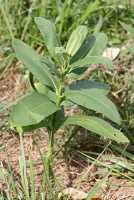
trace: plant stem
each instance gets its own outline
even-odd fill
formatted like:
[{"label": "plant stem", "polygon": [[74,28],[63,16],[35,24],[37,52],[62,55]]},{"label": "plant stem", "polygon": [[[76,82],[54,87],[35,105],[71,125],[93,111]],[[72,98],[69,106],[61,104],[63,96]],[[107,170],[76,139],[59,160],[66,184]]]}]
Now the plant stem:
[{"label": "plant stem", "polygon": [[[48,149],[47,155],[46,158],[46,173],[47,179],[48,181],[52,181],[52,184],[54,184],[54,178],[52,166],[53,165],[53,161],[54,145],[54,135],[55,129],[54,125],[55,117],[55,113],[52,118],[51,125],[48,129],[49,140]],[[65,74],[66,73],[61,73],[60,82],[59,88],[57,88],[56,93],[56,104],[60,109],[61,105],[61,104],[63,96],[64,79]]]},{"label": "plant stem", "polygon": [[52,180],[52,182],[54,178],[53,173],[52,166],[53,158],[53,154],[54,140],[54,135],[53,131],[49,131],[49,139],[48,150],[46,158],[46,172],[47,178],[48,180]]}]

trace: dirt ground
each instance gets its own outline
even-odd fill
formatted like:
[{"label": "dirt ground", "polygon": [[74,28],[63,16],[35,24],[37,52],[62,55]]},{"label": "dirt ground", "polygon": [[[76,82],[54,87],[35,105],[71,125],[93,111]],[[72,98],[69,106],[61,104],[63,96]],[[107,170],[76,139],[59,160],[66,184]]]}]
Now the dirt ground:
[{"label": "dirt ground", "polygon": [[[98,180],[103,178],[103,174],[105,176],[106,172],[105,169],[98,167],[93,164],[89,164],[83,160],[80,156],[72,152],[70,157],[69,164],[69,170],[65,161],[62,157],[61,157],[55,161],[54,170],[56,176],[63,189],[68,188],[74,188],[80,191],[87,193]],[[106,183],[102,187],[100,191],[96,195],[96,199],[113,200],[134,200],[134,181],[133,183],[124,178],[118,177],[110,174]],[[19,178],[19,169],[18,160],[20,153],[20,144],[18,135],[12,131],[3,129],[0,133],[0,161],[3,165],[6,170],[7,166],[8,158],[10,159],[12,165],[12,169],[15,176]],[[0,80],[0,102],[6,102],[4,101],[10,102],[15,100],[19,96],[26,92],[27,85],[23,79],[21,73],[16,67],[12,67],[5,77]],[[36,183],[38,188],[40,183],[40,178],[43,171],[43,167],[40,159],[40,155],[37,147],[34,142],[36,140],[40,147],[42,152],[46,152],[47,148],[47,138],[45,130],[42,129],[37,132],[24,135],[24,146],[26,159],[28,159],[30,153],[32,150],[32,157],[34,161],[36,170]],[[3,121],[5,119],[4,116],[6,114],[0,114],[0,121]],[[84,173],[87,176],[82,179]],[[1,191],[3,186],[0,183]],[[76,200],[81,199],[80,195]],[[60,137],[63,133],[59,133],[59,137]]]}]

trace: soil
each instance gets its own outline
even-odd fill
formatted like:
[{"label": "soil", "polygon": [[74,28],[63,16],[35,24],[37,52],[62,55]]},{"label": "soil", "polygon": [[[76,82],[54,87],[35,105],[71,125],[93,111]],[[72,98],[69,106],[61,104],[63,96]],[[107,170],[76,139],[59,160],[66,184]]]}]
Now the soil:
[{"label": "soil", "polygon": [[[87,193],[95,184],[98,180],[102,180],[105,175],[107,174],[107,170],[103,167],[99,167],[95,164],[86,162],[78,152],[73,150],[77,147],[76,146],[71,149],[73,149],[69,154],[68,163],[62,156],[63,154],[59,155],[59,158],[55,160],[54,169],[55,174],[58,179],[60,185],[62,189],[70,188],[74,188],[80,191]],[[8,165],[8,158],[11,164],[12,170],[16,180],[19,180],[19,164],[20,146],[20,142],[18,134],[13,131],[9,129],[4,129],[0,131],[0,162],[7,171]],[[110,174],[106,182],[102,186],[100,190],[96,195],[94,199],[99,200],[134,200],[134,183],[125,178],[118,177],[113,174]],[[40,146],[41,151],[45,153],[47,150],[47,134],[45,129],[40,129],[40,130],[24,135],[23,140],[26,160],[28,160],[30,152],[32,152],[32,157],[36,171],[36,185],[38,189],[41,180],[41,176],[43,172],[43,168],[38,149],[37,144]],[[14,101],[19,96],[25,93],[27,86],[27,84],[23,78],[20,71],[15,65],[14,67],[11,67],[5,77],[0,80],[0,102],[10,102]],[[57,135],[58,139],[64,137],[63,131],[60,131]],[[91,143],[86,146],[86,150],[86,151],[91,152]],[[0,190],[4,190],[4,183],[0,181]],[[110,159],[104,161],[102,156],[100,160],[102,159],[103,163],[105,162],[110,165]],[[103,155],[109,155],[111,156],[112,152],[104,152]],[[97,145],[99,144],[94,144],[94,151],[97,150]],[[4,115],[1,114],[0,119],[2,120],[4,119]],[[85,150],[85,147],[80,146],[81,151]],[[76,200],[81,199],[79,196]],[[98,139],[98,143],[100,142]]]}]

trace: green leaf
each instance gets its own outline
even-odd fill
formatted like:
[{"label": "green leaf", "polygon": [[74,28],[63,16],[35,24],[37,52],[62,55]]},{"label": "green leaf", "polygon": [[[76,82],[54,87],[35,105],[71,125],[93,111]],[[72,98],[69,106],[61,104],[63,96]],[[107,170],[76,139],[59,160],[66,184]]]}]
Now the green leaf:
[{"label": "green leaf", "polygon": [[106,138],[113,140],[120,143],[127,143],[129,142],[128,138],[123,135],[123,133],[118,130],[114,128],[108,123],[103,120],[96,117],[82,116],[71,116],[73,117],[68,117],[64,122],[62,126],[71,125],[77,125],[82,127],[103,137]]},{"label": "green leaf", "polygon": [[83,89],[77,88],[73,89],[69,88],[71,89],[66,90],[65,97],[66,95],[67,100],[69,100],[76,104],[84,107],[95,111],[102,114],[106,117],[113,121],[114,122],[118,124],[120,124],[121,123],[120,116],[115,106],[104,94],[107,94],[104,92],[103,94],[103,91],[101,92],[100,88],[94,88],[96,89],[91,88],[87,89]]},{"label": "green leaf", "polygon": [[73,56],[77,51],[80,47],[84,40],[87,34],[88,30],[86,26],[81,25],[79,26],[78,26],[76,30],[73,31],[70,37],[66,47],[66,50],[69,55]]},{"label": "green leaf", "polygon": [[98,33],[94,34],[95,38],[96,38],[95,42],[93,46],[89,52],[87,56],[89,57],[90,56],[98,56],[102,55],[105,48],[106,48],[107,42],[108,41],[107,36],[103,33],[99,32],[101,33]]},{"label": "green leaf", "polygon": [[86,39],[81,46],[74,56],[72,58],[70,61],[70,65],[71,71],[78,68],[83,67],[85,67],[86,64],[88,68],[89,66],[87,65],[96,64],[105,64],[112,68],[112,61],[111,61],[108,59],[101,56],[106,46],[107,42],[107,36],[103,33],[97,33],[92,36]]},{"label": "green leaf", "polygon": [[78,60],[79,60],[85,57],[93,46],[95,42],[96,39],[94,35],[90,36],[89,36],[85,39],[80,47],[74,55],[70,60],[70,64],[71,64],[77,61]]},{"label": "green leaf", "polygon": [[38,93],[45,95],[47,95],[49,91],[49,88],[43,84],[39,82],[37,82],[34,84],[36,91],[37,89]]},{"label": "green leaf", "polygon": [[33,125],[25,126],[21,127],[24,133],[25,132],[30,132],[35,130],[41,128],[47,127],[48,123],[47,119],[46,119],[42,120],[42,121],[38,123]]},{"label": "green leaf", "polygon": [[46,65],[49,69],[54,71],[55,73],[56,71],[56,67],[54,63],[49,57],[45,56],[46,57],[42,56],[41,58],[41,62]]},{"label": "green leaf", "polygon": [[36,92],[34,92],[30,94],[25,96],[20,100],[19,100],[17,104],[13,106],[12,111],[10,116],[11,120],[12,123],[18,126],[27,126],[36,124],[40,122],[45,118],[57,111],[58,109],[56,105],[50,101],[48,97],[44,95],[40,94]]},{"label": "green leaf", "polygon": [[53,123],[54,131],[56,132],[61,126],[65,120],[64,107],[62,106],[60,110],[58,110],[55,114]]},{"label": "green leaf", "polygon": [[22,62],[36,78],[47,85],[52,87],[54,83],[52,76],[50,73],[48,68],[46,64],[41,62],[41,56],[35,51],[33,49],[23,42],[17,39],[14,39],[13,42],[13,47],[15,50],[16,55],[18,59],[22,61]]},{"label": "green leaf", "polygon": [[56,104],[56,94],[50,90],[49,90],[47,94],[48,98],[53,102]]},{"label": "green leaf", "polygon": [[97,95],[99,93],[105,95],[107,95],[108,94],[110,89],[109,86],[103,83],[98,82],[90,80],[80,80],[75,82],[74,82],[70,85],[69,86],[70,89],[73,90],[88,92],[89,93],[93,91],[95,94],[95,91]]},{"label": "green leaf", "polygon": [[95,26],[94,30],[94,34],[98,33],[98,31],[99,33],[101,29],[105,20],[104,19],[102,15],[100,13],[99,18],[97,24]]},{"label": "green leaf", "polygon": [[113,66],[112,61],[104,57],[100,56],[86,56],[85,58],[81,59],[76,62],[74,62],[74,63],[70,65],[70,72],[74,70],[82,67],[86,67],[87,65],[87,69],[91,64],[102,64],[107,65],[111,68]]},{"label": "green leaf", "polygon": [[54,59],[56,54],[55,50],[57,46],[58,47],[61,46],[58,38],[56,34],[56,30],[55,26],[51,21],[46,19],[47,18],[39,17],[35,17],[35,22],[42,35],[46,46],[50,54]]},{"label": "green leaf", "polygon": [[77,61],[78,60],[80,60],[85,57],[86,60],[88,58],[86,57],[91,57],[91,60],[93,56],[98,57],[96,58],[100,58],[100,56],[101,56],[103,52],[106,47],[107,43],[107,36],[103,33],[97,33],[93,35],[88,37],[84,40],[82,44],[74,56],[71,58],[70,63],[71,64]]}]

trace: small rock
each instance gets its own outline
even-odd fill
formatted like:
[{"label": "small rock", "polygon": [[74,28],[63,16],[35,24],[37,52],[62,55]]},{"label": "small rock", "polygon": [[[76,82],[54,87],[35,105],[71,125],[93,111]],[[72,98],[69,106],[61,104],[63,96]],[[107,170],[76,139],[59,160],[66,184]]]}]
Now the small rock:
[{"label": "small rock", "polygon": [[63,189],[63,194],[66,195],[70,196],[73,200],[81,200],[86,199],[88,194],[80,190],[76,189],[75,189],[71,187],[72,188],[68,188],[64,190]]}]

